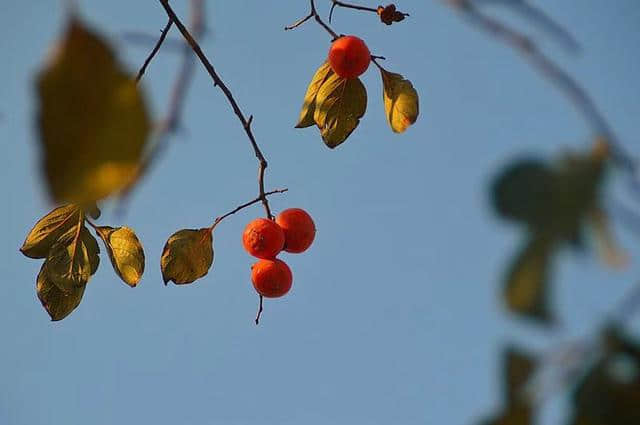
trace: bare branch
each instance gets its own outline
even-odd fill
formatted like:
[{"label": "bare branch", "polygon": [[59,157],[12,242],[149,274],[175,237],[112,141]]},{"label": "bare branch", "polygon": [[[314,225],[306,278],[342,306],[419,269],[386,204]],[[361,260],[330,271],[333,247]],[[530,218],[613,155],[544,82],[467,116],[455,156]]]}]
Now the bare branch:
[{"label": "bare branch", "polygon": [[263,311],[263,296],[261,295],[259,295],[259,306],[255,320],[255,324],[258,325],[259,323],[260,318]]},{"label": "bare branch", "polygon": [[[262,197],[258,197],[241,205],[240,205],[232,210],[216,218],[213,223],[210,227],[210,231],[214,230],[217,225],[223,220],[227,217],[232,215],[249,206],[262,201]],[[285,188],[283,189],[279,189],[270,191],[265,193],[265,197],[275,194],[285,193],[289,189]]]},{"label": "bare branch", "polygon": [[136,77],[136,82],[139,82],[146,70],[146,69],[162,45],[172,25],[172,20],[169,19],[167,23],[161,33],[160,37],[152,50],[149,55],[144,62],[138,73]]},{"label": "bare branch", "polygon": [[300,19],[293,24],[289,26],[285,27],[285,30],[293,29],[298,27],[313,17],[316,21],[319,24],[331,35],[333,39],[339,38],[338,34],[325,23],[319,15],[316,8],[314,0],[310,0],[310,11],[308,15]]},{"label": "bare branch", "polygon": [[377,13],[377,8],[374,8],[362,6],[351,4],[336,0],[331,0],[333,4],[330,10],[329,17],[328,19],[331,24],[334,9],[338,6],[345,8],[355,9],[356,10],[372,12]]},{"label": "bare branch", "polygon": [[233,96],[230,90],[218,75],[214,67],[202,50],[197,42],[175,13],[169,4],[168,0],[158,0],[165,10],[169,18],[172,20],[203,65],[214,82],[214,86],[219,86],[223,92],[234,112],[240,121],[254,151],[255,155],[259,162],[258,173],[259,196],[264,207],[267,217],[273,218],[264,189],[264,175],[268,164],[257,143],[251,129],[251,120],[247,120],[244,115]]}]

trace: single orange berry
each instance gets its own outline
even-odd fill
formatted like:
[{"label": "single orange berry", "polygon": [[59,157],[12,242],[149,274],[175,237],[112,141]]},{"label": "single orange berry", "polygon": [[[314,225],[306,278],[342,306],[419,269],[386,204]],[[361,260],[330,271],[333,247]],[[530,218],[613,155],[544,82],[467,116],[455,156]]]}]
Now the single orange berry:
[{"label": "single orange berry", "polygon": [[243,235],[243,245],[245,249],[250,255],[263,259],[273,259],[283,249],[285,238],[284,232],[276,222],[272,220],[264,218],[257,218],[249,223],[245,228]]},{"label": "single orange berry", "polygon": [[314,222],[309,214],[301,208],[291,208],[281,212],[276,218],[276,223],[284,230],[285,240],[284,250],[291,253],[301,253],[308,249],[314,240],[316,231]]},{"label": "single orange berry", "polygon": [[276,298],[285,295],[290,289],[292,285],[292,274],[290,269],[286,263],[278,259],[270,260],[261,259],[252,266],[252,271],[251,278],[255,289],[261,296],[269,298]]},{"label": "single orange berry", "polygon": [[330,48],[328,56],[330,65],[332,69],[338,76],[349,79],[357,77],[366,71],[371,61],[371,55],[369,50],[364,41],[357,37],[349,35],[341,37],[334,41]]}]

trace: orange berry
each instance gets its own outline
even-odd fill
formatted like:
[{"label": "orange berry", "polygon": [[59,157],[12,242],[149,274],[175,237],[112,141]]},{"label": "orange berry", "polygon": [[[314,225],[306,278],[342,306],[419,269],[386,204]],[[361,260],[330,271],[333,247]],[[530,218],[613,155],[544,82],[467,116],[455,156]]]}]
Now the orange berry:
[{"label": "orange berry", "polygon": [[245,228],[243,235],[243,245],[245,249],[250,255],[263,259],[273,259],[283,249],[285,238],[284,232],[276,222],[272,220],[264,218],[257,218],[249,223]]},{"label": "orange berry", "polygon": [[369,50],[363,40],[354,36],[343,36],[334,41],[330,48],[328,56],[330,65],[332,69],[338,76],[349,79],[357,77],[366,71],[370,63],[371,55]]},{"label": "orange berry", "polygon": [[286,263],[278,259],[270,260],[261,259],[252,266],[252,272],[251,277],[255,290],[264,297],[271,298],[276,298],[285,295],[290,289],[292,285],[292,274],[290,269]]},{"label": "orange berry", "polygon": [[291,253],[300,253],[305,251],[312,243],[314,239],[316,230],[314,223],[310,215],[302,209],[298,208],[291,208],[281,212],[276,218],[276,223],[284,230],[285,240],[284,250]]}]

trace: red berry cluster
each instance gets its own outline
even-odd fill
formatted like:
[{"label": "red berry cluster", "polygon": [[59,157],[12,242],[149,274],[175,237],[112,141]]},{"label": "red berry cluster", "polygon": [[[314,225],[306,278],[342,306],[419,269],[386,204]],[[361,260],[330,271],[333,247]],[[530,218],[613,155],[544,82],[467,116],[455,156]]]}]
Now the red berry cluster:
[{"label": "red berry cluster", "polygon": [[309,214],[300,208],[291,208],[281,212],[274,220],[263,218],[258,218],[250,222],[246,227],[243,233],[243,245],[248,254],[261,259],[252,266],[252,280],[254,288],[262,297],[275,298],[285,295],[291,288],[293,279],[291,271],[287,264],[276,257],[282,250],[292,253],[300,253],[308,249],[314,240],[316,228],[313,221]]}]

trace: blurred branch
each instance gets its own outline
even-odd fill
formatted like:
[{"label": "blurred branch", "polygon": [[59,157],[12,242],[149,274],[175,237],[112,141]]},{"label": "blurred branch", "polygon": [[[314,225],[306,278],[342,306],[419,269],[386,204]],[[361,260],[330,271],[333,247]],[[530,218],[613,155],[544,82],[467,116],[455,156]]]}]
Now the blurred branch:
[{"label": "blurred branch", "polygon": [[[147,33],[135,31],[126,31],[121,35],[121,39],[125,42],[145,47],[155,45],[158,41],[157,37]],[[162,45],[165,49],[174,52],[182,52],[184,41],[181,39],[173,39],[168,37],[164,41]]]},{"label": "blurred branch", "polygon": [[445,0],[447,4],[464,14],[472,24],[506,44],[523,55],[534,68],[561,90],[583,116],[593,129],[597,136],[605,138],[611,148],[612,158],[618,165],[635,175],[637,165],[636,160],[621,146],[608,123],[586,91],[568,74],[542,52],[532,40],[518,31],[506,25],[499,21],[480,12],[472,0]]},{"label": "blurred branch", "polygon": [[180,20],[171,7],[168,0],[158,0],[169,17],[174,23],[195,54],[204,66],[213,81],[214,85],[220,87],[236,115],[240,121],[254,151],[255,155],[259,162],[258,171],[259,198],[263,204],[267,217],[272,218],[271,212],[265,192],[264,187],[264,175],[268,164],[258,145],[251,129],[252,115],[247,119],[238,105],[230,90],[219,76],[216,71],[213,65],[202,51],[199,45],[193,36]]},{"label": "blurred branch", "polygon": [[541,9],[533,5],[528,0],[473,0],[474,5],[480,6],[486,4],[499,4],[511,8],[533,24],[538,26],[553,36],[569,50],[573,52],[577,52],[581,50],[580,45],[568,30],[567,30]]}]

